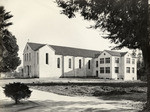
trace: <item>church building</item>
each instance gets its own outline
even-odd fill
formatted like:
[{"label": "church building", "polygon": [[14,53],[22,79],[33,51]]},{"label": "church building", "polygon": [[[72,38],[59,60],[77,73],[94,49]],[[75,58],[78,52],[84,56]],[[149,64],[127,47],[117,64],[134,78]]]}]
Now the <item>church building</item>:
[{"label": "church building", "polygon": [[23,69],[24,67],[23,73],[24,77],[36,77],[40,78],[49,77],[64,77],[68,78],[72,77],[95,77],[103,79],[109,79],[120,80],[118,79],[127,80],[137,80],[137,65],[136,58],[127,52],[119,52],[106,50],[102,51],[89,50],[83,49],[75,48],[60,46],[44,44],[34,43],[28,42],[25,47],[24,51],[23,52]]}]

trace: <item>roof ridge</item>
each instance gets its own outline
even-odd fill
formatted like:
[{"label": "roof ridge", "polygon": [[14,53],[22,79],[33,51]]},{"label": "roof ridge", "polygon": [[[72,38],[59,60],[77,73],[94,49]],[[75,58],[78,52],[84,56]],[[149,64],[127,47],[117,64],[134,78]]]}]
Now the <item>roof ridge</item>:
[{"label": "roof ridge", "polygon": [[102,51],[89,49],[78,48],[74,47],[62,46],[57,45],[53,45],[47,44],[50,46],[62,47],[67,48],[77,49],[84,50],[93,51],[100,52],[104,52]]},{"label": "roof ridge", "polygon": [[91,51],[104,52],[102,51],[89,49],[78,48],[76,47],[62,46],[49,44],[45,44],[32,42],[26,42],[30,44],[35,44],[46,45],[59,47],[62,47],[75,49],[86,50]]},{"label": "roof ridge", "polygon": [[116,51],[110,50],[103,50],[106,51],[114,52],[121,53],[127,53],[127,51],[125,52]]},{"label": "roof ridge", "polygon": [[27,42],[27,44],[36,44],[47,45],[45,44],[37,43],[33,42]]}]

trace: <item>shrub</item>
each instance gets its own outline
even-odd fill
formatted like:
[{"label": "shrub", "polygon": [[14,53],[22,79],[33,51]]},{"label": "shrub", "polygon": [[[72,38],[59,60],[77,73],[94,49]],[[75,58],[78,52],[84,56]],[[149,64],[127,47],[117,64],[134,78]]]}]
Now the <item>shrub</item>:
[{"label": "shrub", "polygon": [[22,83],[18,82],[17,83],[13,82],[15,83],[11,83],[4,85],[6,86],[2,88],[4,88],[4,92],[6,96],[12,98],[15,102],[15,104],[18,104],[21,99],[29,98],[31,94],[32,91],[28,89],[30,88],[26,85]]}]

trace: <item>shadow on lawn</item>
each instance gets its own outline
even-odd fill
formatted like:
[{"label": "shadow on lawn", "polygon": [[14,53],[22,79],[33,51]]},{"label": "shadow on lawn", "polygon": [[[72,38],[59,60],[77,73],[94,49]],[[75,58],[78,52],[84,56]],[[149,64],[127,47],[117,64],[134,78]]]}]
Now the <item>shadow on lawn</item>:
[{"label": "shadow on lawn", "polygon": [[[22,102],[19,104],[15,105],[14,102],[10,101],[5,101],[1,103],[0,104],[0,112],[33,112],[130,112],[135,110],[131,108],[124,108],[123,105],[126,105],[115,101],[107,102],[102,102],[86,101],[88,102],[82,101],[58,101],[46,100],[42,101],[37,100],[33,101],[26,101]],[[115,106],[114,107],[112,106],[111,108],[111,104]]]},{"label": "shadow on lawn", "polygon": [[[138,109],[137,108],[135,109],[131,107],[124,107],[125,105],[124,103],[120,103],[115,101],[109,102],[97,102],[89,101],[85,102],[79,101],[71,102],[73,101],[58,101],[47,100],[43,101],[34,101],[40,104],[41,106],[37,111],[37,108],[34,109],[34,112],[132,112],[137,110],[137,112],[138,112]],[[110,105],[112,104],[113,106]]]},{"label": "shadow on lawn", "polygon": [[38,107],[39,107],[41,106],[37,103],[30,101],[23,101],[17,104],[16,104],[12,101],[6,101],[4,100],[0,102],[0,112],[17,112],[22,111],[29,110],[29,112],[30,112],[31,109]]}]

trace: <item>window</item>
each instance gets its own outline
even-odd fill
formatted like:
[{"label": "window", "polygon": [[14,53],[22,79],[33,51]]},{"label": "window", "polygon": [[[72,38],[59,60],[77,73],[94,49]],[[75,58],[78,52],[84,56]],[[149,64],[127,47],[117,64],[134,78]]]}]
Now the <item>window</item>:
[{"label": "window", "polygon": [[135,64],[135,59],[132,59],[132,64]]},{"label": "window", "polygon": [[27,55],[27,62],[28,60],[28,53]]},{"label": "window", "polygon": [[110,67],[106,67],[105,70],[106,68],[106,73],[110,73]]},{"label": "window", "polygon": [[96,67],[98,67],[98,61],[96,61]]},{"label": "window", "polygon": [[100,73],[104,73],[104,67],[100,67]]},{"label": "window", "polygon": [[69,68],[71,68],[71,59],[69,59]]},{"label": "window", "polygon": [[81,68],[81,59],[79,59],[79,68]]},{"label": "window", "polygon": [[24,72],[26,73],[26,65],[24,68]]},{"label": "window", "polygon": [[29,61],[31,61],[31,53],[29,53]]},{"label": "window", "polygon": [[130,67],[126,67],[126,72],[129,73],[130,73]]},{"label": "window", "polygon": [[88,69],[90,69],[90,59],[88,62]]},{"label": "window", "polygon": [[105,58],[105,63],[110,63],[110,58]]},{"label": "window", "polygon": [[48,59],[48,53],[46,53],[46,63],[47,65],[49,60]]},{"label": "window", "polygon": [[26,53],[24,56],[26,62]]},{"label": "window", "polygon": [[134,67],[132,67],[132,73],[136,72],[135,71]]},{"label": "window", "polygon": [[29,67],[30,72],[31,74],[31,64]]},{"label": "window", "polygon": [[100,64],[103,64],[104,62],[104,58],[100,58]]},{"label": "window", "polygon": [[37,64],[39,64],[39,54],[37,52]]},{"label": "window", "polygon": [[57,68],[60,68],[60,58],[57,58]]},{"label": "window", "polygon": [[115,63],[119,63],[119,58],[115,58]]},{"label": "window", "polygon": [[119,73],[119,67],[115,67],[115,73]]},{"label": "window", "polygon": [[98,77],[98,70],[96,70],[96,77]]},{"label": "window", "polygon": [[130,63],[130,58],[127,58],[126,61],[126,63]]}]

